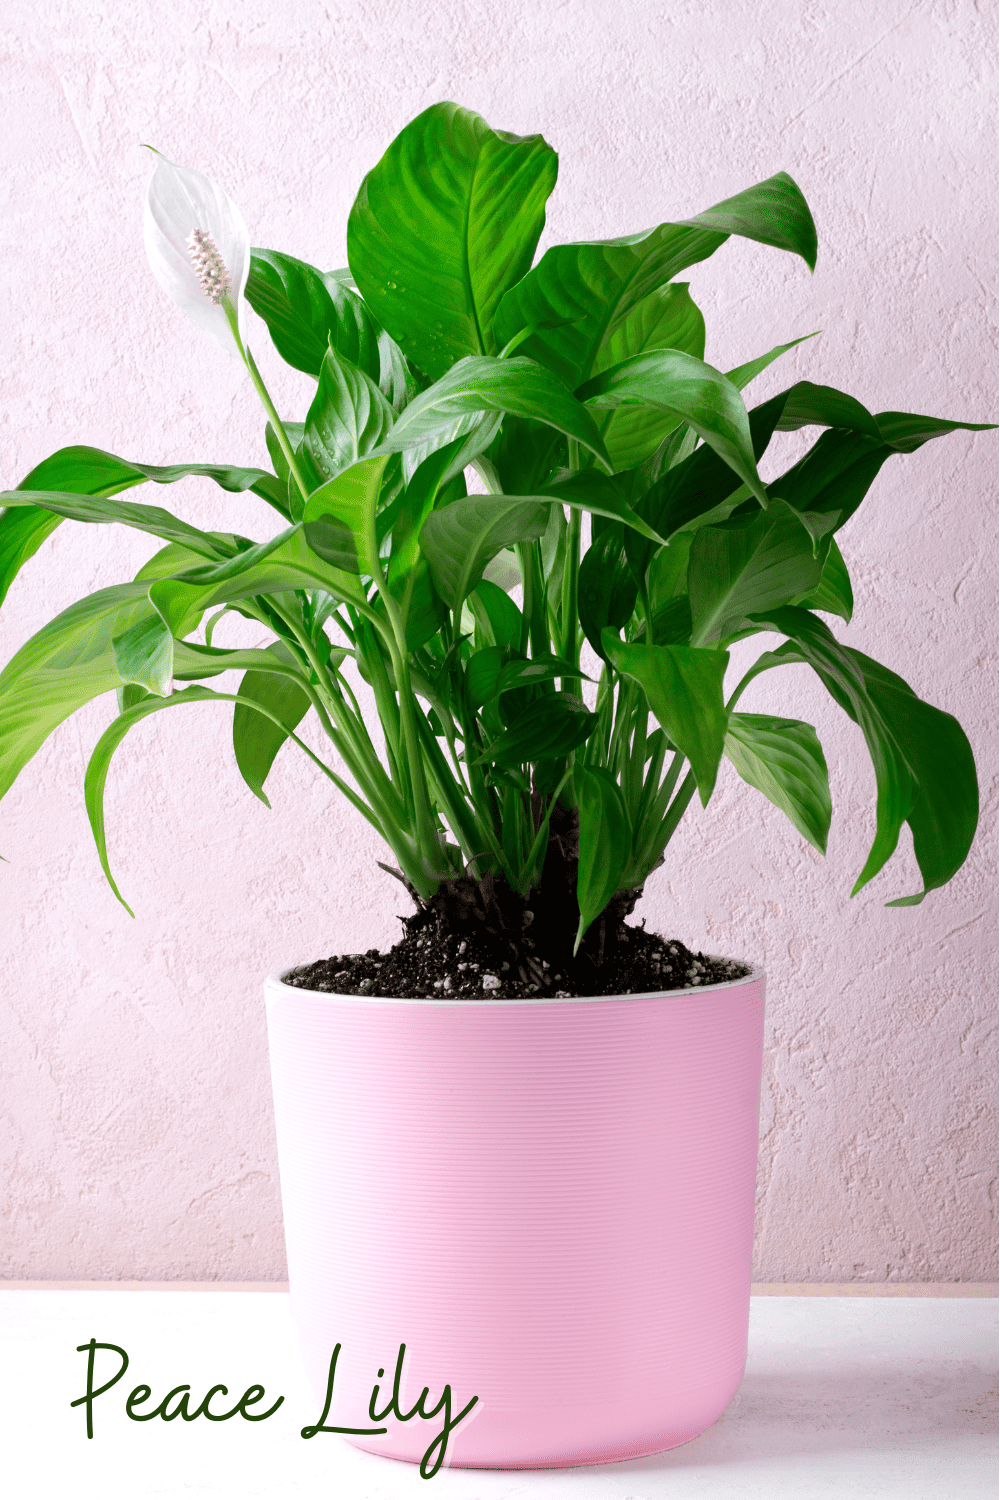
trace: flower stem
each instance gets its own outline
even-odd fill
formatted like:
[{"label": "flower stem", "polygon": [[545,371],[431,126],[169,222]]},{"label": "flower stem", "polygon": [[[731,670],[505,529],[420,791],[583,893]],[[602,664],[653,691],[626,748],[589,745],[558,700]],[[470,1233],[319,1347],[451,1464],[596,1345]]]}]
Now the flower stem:
[{"label": "flower stem", "polygon": [[222,303],[235,341],[277,437],[280,447],[298,488],[304,505],[310,492],[283,424],[270,397],[249,347],[245,346],[240,337],[236,309],[229,297],[222,297]]}]

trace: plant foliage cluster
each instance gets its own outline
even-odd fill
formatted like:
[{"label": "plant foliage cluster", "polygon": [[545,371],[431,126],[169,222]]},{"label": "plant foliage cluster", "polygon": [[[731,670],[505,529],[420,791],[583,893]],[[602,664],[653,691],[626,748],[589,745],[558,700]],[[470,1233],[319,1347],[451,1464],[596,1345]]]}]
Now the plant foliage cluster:
[{"label": "plant foliage cluster", "polygon": [[[241,349],[269,409],[270,470],[212,465],[147,466],[82,446],[57,451],[0,500],[0,594],[61,520],[135,526],[165,543],[133,580],[83,598],[34,635],[0,674],[0,796],[58,723],[95,696],[117,689],[120,712],[95,747],[86,774],[86,804],[108,879],[102,797],[111,757],[131,727],[151,714],[207,699],[232,702],[235,761],[257,797],[285,740],[297,743],[384,838],[411,888],[426,901],[446,882],[490,874],[523,898],[539,883],[554,808],[577,814],[579,935],[619,894],[640,887],[659,862],[692,797],[709,803],[723,756],[822,852],[832,816],[826,764],[814,727],[795,719],[740,711],[739,700],[751,680],[786,663],[806,663],[865,737],[876,777],[876,834],[855,891],[883,869],[908,822],[924,887],[892,904],[912,904],[952,877],[968,853],[978,814],[971,748],[957,720],[918,698],[898,675],[841,641],[827,619],[851,622],[852,588],[837,540],[885,462],[968,423],[868,409],[839,389],[802,381],[748,410],[740,393],[799,338],[724,373],[704,362],[705,322],[679,275],[737,234],[815,263],[814,222],[798,186],[782,172],[694,217],[614,240],[556,245],[533,263],[558,160],[542,137],[517,138],[452,104],[438,104],[407,125],[362,184],[347,225],[349,270],[324,272],[282,252],[254,249],[244,292],[284,360],[317,381],[303,422],[279,422],[248,351]],[[132,488],[195,474],[266,500],[281,527],[265,540],[196,529],[165,510],[123,498]],[[807,426],[822,429],[807,454],[766,486],[757,468],[774,435]],[[273,639],[261,649],[219,649],[212,635],[227,610],[253,620]],[[724,689],[731,644],[761,634],[767,648],[737,685]],[[345,668],[351,661],[371,688],[384,742],[379,754]],[[340,770],[325,765],[296,733],[311,711],[338,754]],[[237,693],[222,694],[203,684],[234,667],[244,673]],[[585,641],[601,665],[594,695],[580,664]],[[466,493],[470,465],[488,493]]]}]

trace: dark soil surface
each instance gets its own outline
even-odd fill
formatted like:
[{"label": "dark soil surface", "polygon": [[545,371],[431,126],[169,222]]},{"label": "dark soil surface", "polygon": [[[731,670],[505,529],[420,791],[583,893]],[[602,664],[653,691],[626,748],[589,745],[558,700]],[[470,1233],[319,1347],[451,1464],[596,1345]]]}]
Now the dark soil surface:
[{"label": "dark soil surface", "polygon": [[598,967],[582,953],[574,960],[547,956],[543,932],[534,919],[529,921],[520,945],[535,962],[523,976],[509,944],[488,933],[437,931],[437,923],[416,924],[416,919],[406,919],[415,924],[388,953],[373,948],[362,954],[339,955],[297,968],[285,976],[285,983],[310,990],[341,994],[414,998],[494,999],[644,993],[703,986],[740,978],[750,972],[750,966],[736,961],[707,958],[675,940],[666,941],[640,927],[621,926],[617,940],[610,945]]},{"label": "dark soil surface", "polygon": [[[314,991],[395,998],[471,999],[568,998],[656,992],[704,986],[745,977],[752,966],[735,960],[715,959],[626,923],[643,889],[620,890],[586,932],[577,955],[572,952],[579,918],[576,893],[579,844],[576,812],[558,806],[551,810],[548,849],[538,885],[525,897],[514,892],[504,879],[489,872],[480,879],[471,874],[445,882],[429,900],[420,898],[399,871],[382,866],[406,884],[417,910],[402,920],[406,934],[390,951],[339,955],[296,968],[284,976],[287,984]],[[538,814],[542,800],[533,794],[532,810]]]}]

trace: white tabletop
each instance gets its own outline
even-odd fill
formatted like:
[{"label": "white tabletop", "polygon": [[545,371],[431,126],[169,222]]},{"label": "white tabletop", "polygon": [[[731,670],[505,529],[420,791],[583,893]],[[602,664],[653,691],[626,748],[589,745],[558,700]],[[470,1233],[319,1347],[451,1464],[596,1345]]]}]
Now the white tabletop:
[{"label": "white tabletop", "polygon": [[[756,1296],[752,1301],[749,1358],[742,1388],[720,1421],[693,1442],[659,1456],[585,1469],[500,1471],[446,1469],[424,1482],[415,1467],[357,1452],[335,1435],[301,1439],[300,1427],[319,1421],[317,1405],[300,1371],[287,1294],[261,1291],[1,1290],[0,1295],[0,1460],[7,1493],[19,1500],[150,1500],[154,1497],[253,1500],[262,1497],[321,1497],[325,1500],[387,1500],[430,1493],[432,1500],[720,1500],[863,1500],[983,1500],[996,1497],[996,1300],[963,1297]],[[266,1387],[258,1412],[283,1395],[284,1405],[265,1421],[136,1423],[125,1417],[125,1396],[140,1382],[153,1387],[153,1403],[181,1383],[192,1386],[192,1409],[212,1384],[227,1384],[232,1406],[253,1382]],[[130,1360],[126,1376],[93,1405],[94,1438],[87,1440],[85,1408],[69,1404],[85,1391],[87,1355],[76,1351],[92,1339],[124,1348]],[[95,1386],[119,1369],[119,1357],[97,1351]]]}]

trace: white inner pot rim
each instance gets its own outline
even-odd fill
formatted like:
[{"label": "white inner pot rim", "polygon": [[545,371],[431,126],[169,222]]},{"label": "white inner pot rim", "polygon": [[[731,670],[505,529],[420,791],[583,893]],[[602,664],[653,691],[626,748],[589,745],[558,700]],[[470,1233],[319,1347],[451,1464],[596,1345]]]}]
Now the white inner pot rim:
[{"label": "white inner pot rim", "polygon": [[[363,1005],[377,1004],[431,1006],[454,1009],[460,1007],[496,1007],[599,1004],[611,1001],[684,997],[715,992],[758,983],[765,978],[764,969],[753,966],[749,974],[710,985],[693,985],[666,991],[662,990],[619,995],[567,997],[563,998],[538,996],[505,999],[469,998],[456,999],[438,998],[400,998],[388,996],[345,995],[324,991],[314,991],[284,983],[284,976],[303,964],[284,965],[268,976],[267,984],[284,993],[329,1002],[356,1002]],[[707,958],[723,962],[746,962],[709,954]]]}]

